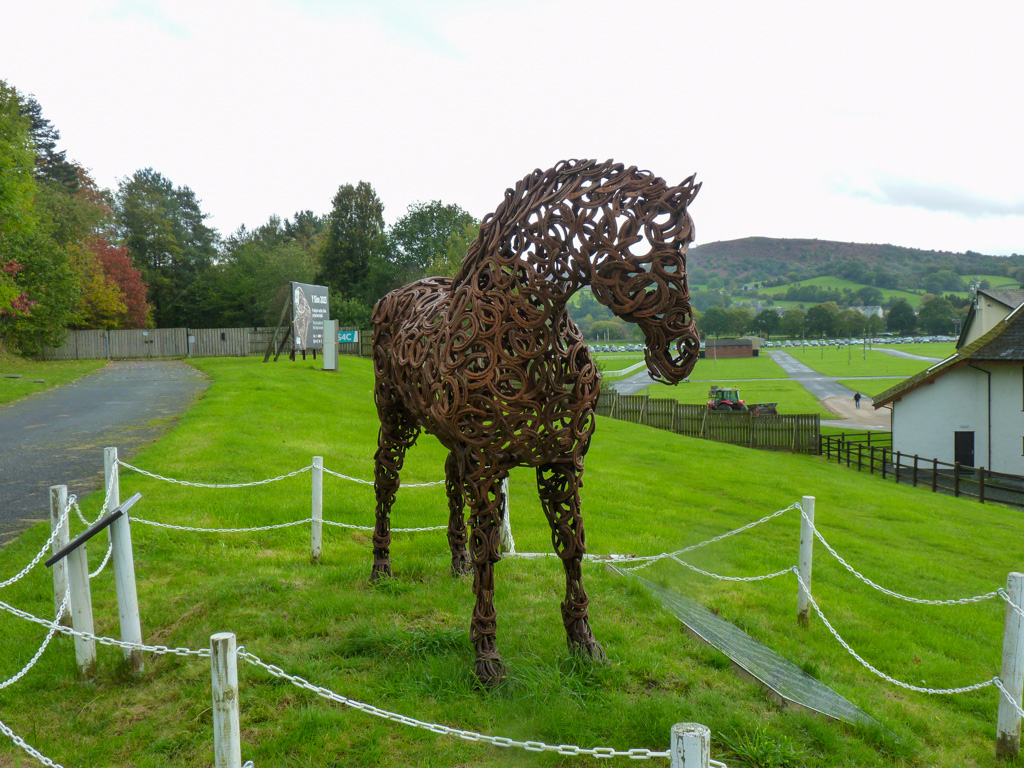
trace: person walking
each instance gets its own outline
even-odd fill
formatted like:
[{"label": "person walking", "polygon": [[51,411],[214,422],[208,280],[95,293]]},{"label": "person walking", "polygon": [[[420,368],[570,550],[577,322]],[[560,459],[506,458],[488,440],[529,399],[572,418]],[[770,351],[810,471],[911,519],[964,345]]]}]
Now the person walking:
[{"label": "person walking", "polygon": [[855,392],[855,394],[853,398],[854,400],[856,409],[860,409],[861,398],[861,394],[859,392]]}]

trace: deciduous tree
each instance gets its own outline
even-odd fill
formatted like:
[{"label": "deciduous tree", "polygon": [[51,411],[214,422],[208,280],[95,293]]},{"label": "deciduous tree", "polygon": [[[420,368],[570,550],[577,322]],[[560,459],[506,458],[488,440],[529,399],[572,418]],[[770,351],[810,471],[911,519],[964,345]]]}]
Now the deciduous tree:
[{"label": "deciduous tree", "polygon": [[900,298],[896,298],[893,302],[889,311],[886,317],[886,326],[889,331],[900,334],[905,334],[912,333],[916,326],[917,322],[917,318],[912,307],[906,299]]}]

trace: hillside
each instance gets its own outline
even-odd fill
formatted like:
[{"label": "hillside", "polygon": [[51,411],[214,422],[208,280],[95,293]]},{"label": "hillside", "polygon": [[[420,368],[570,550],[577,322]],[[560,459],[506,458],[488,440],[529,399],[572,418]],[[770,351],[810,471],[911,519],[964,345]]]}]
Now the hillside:
[{"label": "hillside", "polygon": [[925,275],[945,269],[962,276],[985,275],[1003,275],[1020,280],[1024,275],[1024,255],[993,256],[972,252],[960,253],[917,249],[898,246],[805,239],[751,237],[742,239],[709,243],[690,248],[688,261],[693,283],[704,283],[713,275],[745,282],[803,279],[825,275],[833,275],[883,288],[916,288]]}]

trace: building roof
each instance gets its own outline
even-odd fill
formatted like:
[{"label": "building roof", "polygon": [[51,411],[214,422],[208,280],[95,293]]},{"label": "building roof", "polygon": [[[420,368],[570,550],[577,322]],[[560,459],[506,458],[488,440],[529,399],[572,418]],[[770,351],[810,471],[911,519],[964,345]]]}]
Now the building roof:
[{"label": "building roof", "polygon": [[[1024,303],[1024,288],[982,289],[978,288],[976,293],[984,295],[994,301],[1003,305],[1012,310]],[[971,304],[968,314],[964,321],[962,329],[957,341],[957,349],[961,347],[973,321],[976,313],[976,299]]]},{"label": "building roof", "polygon": [[1024,363],[1024,310],[1024,302],[1015,308],[1009,315],[994,326],[986,333],[960,349],[950,357],[884,391],[873,399],[873,406],[877,408],[900,399],[904,395],[954,369],[972,363]]}]

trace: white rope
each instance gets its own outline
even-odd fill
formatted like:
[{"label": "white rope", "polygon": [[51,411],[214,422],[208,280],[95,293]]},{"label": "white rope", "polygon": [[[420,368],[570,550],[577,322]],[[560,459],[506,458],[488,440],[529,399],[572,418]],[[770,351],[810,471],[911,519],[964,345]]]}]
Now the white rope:
[{"label": "white rope", "polygon": [[130,470],[149,477],[171,483],[186,486],[202,488],[213,488],[217,489],[249,487],[263,485],[279,481],[310,471],[313,467],[309,465],[289,473],[263,480],[241,483],[219,484],[188,481],[166,477],[139,468],[119,460],[118,464]]},{"label": "white rope", "polygon": [[26,576],[40,561],[55,540],[64,524],[67,520],[75,497],[71,496],[68,504],[64,511],[61,515],[57,524],[53,529],[50,535],[37,553],[32,559],[19,573],[0,583],[0,588],[4,588],[13,584]]},{"label": "white rope", "polygon": [[3,721],[0,721],[0,731],[10,739],[13,743],[32,757],[39,761],[48,768],[65,768],[60,764],[55,762],[43,755],[11,730]]},{"label": "white rope", "polygon": [[877,676],[893,684],[906,689],[922,693],[937,695],[945,695],[970,692],[996,684],[998,677],[963,687],[939,689],[916,686],[900,681],[882,672],[861,657],[840,635],[826,618],[799,574],[798,568],[794,566],[791,570],[795,574],[801,588],[819,617],[836,640],[841,644],[844,649],[867,669]]},{"label": "white rope", "polygon": [[45,651],[53,637],[56,631],[56,622],[59,622],[67,609],[70,598],[70,589],[65,592],[64,597],[56,615],[55,625],[50,627],[48,633],[39,648],[33,656],[20,671],[0,684],[0,690],[8,687],[19,681],[27,672],[31,670]]},{"label": "white rope", "polygon": [[673,552],[650,556],[641,556],[632,559],[641,562],[641,565],[635,566],[626,570],[635,571],[647,567],[662,559],[672,558],[725,539],[758,526],[794,509],[802,509],[798,501],[788,507],[776,511],[741,527],[712,538]]},{"label": "white rope", "polygon": [[482,742],[501,747],[516,747],[533,752],[554,752],[561,755],[587,755],[597,758],[628,757],[635,760],[657,758],[670,758],[670,751],[659,752],[643,749],[616,750],[608,747],[582,748],[572,745],[550,745],[536,741],[517,741],[509,738],[486,735],[478,732],[458,729],[409,717],[351,699],[336,693],[325,687],[317,686],[300,677],[288,674],[279,667],[265,663],[254,654],[248,652],[242,645],[237,650],[237,656],[251,665],[260,667],[274,677],[286,680],[297,687],[307,690],[323,698],[383,719],[426,730],[439,735],[449,735],[473,742]]},{"label": "white rope", "polygon": [[[332,475],[341,479],[359,484],[368,485],[374,485],[375,481],[361,479],[348,476],[323,467],[323,471],[327,474]],[[434,481],[421,483],[402,484],[401,488],[415,488],[426,487],[445,484],[445,480]]]},{"label": "white rope", "polygon": [[914,598],[891,590],[879,585],[862,574],[847,563],[825,539],[801,509],[801,514],[811,527],[814,535],[832,556],[855,577],[874,589],[899,600],[917,604],[942,606],[943,605],[959,605],[979,602],[994,598],[999,594],[999,590],[971,597],[945,600]]},{"label": "white rope", "polygon": [[307,518],[295,521],[279,524],[265,526],[236,528],[209,528],[173,525],[135,517],[131,521],[160,528],[191,532],[214,533],[226,533],[255,532],[279,529],[310,523],[313,518]]}]

